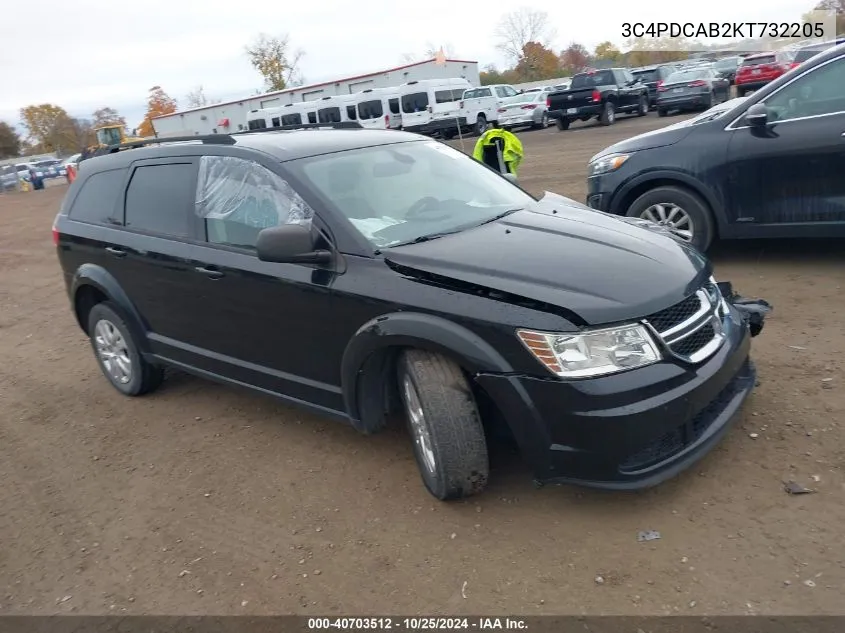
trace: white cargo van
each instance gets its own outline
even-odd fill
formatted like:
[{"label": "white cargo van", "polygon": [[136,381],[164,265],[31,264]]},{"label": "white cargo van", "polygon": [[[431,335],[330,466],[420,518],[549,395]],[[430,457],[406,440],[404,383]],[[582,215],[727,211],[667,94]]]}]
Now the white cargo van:
[{"label": "white cargo van", "polygon": [[266,129],[271,126],[269,120],[267,109],[257,109],[250,111],[247,115],[247,130],[253,130]]},{"label": "white cargo van", "polygon": [[354,95],[346,95],[326,96],[316,101],[317,109],[317,121],[320,123],[335,123],[353,121],[357,120],[356,103]]},{"label": "white cargo van", "polygon": [[489,85],[470,89],[463,94],[461,102],[461,113],[466,119],[469,125],[474,126],[475,132],[479,134],[484,133],[490,124],[498,124],[498,111],[504,99],[515,96],[520,93],[510,85]]},{"label": "white cargo van", "polygon": [[362,127],[374,129],[400,129],[402,120],[400,108],[400,95],[398,87],[382,88],[368,89],[355,94],[358,122]]},{"label": "white cargo van", "polygon": [[412,81],[401,85],[399,90],[403,130],[427,134],[438,133],[445,138],[451,138],[458,132],[458,128],[465,129],[467,122],[460,109],[460,100],[466,90],[472,86],[465,78],[445,78]]}]

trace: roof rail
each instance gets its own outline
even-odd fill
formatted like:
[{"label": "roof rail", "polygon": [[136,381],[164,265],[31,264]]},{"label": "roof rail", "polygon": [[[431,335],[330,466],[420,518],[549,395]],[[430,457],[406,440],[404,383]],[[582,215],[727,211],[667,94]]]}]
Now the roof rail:
[{"label": "roof rail", "polygon": [[364,129],[362,125],[356,121],[347,121],[343,122],[311,123],[286,125],[236,132],[231,133],[231,136],[277,131],[287,131],[309,129],[331,128],[332,129]]},{"label": "roof rail", "polygon": [[111,153],[117,152],[126,149],[130,149],[150,145],[169,143],[195,141],[200,141],[204,144],[213,144],[230,145],[235,144],[235,139],[232,138],[230,134],[212,134],[208,135],[202,135],[171,137],[156,137],[143,139],[136,141],[127,142],[122,144],[109,146],[105,148],[106,152]]}]

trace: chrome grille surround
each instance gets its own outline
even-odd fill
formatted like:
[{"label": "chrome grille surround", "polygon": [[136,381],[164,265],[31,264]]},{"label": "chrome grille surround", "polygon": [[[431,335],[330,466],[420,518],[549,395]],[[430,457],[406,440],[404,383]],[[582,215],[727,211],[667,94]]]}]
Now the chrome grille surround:
[{"label": "chrome grille surround", "polygon": [[712,281],[707,284],[679,303],[648,317],[643,321],[671,355],[686,362],[697,364],[712,356],[721,346],[725,340],[724,319],[727,315],[727,310],[718,287]]}]

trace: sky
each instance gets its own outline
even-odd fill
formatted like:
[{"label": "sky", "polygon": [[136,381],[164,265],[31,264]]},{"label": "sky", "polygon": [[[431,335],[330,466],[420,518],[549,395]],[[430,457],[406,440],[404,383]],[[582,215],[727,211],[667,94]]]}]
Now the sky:
[{"label": "sky", "polygon": [[226,100],[253,94],[263,83],[248,61],[243,48],[262,32],[272,35],[288,34],[293,47],[304,50],[301,67],[306,84],[383,69],[402,64],[404,54],[422,55],[428,43],[448,46],[456,57],[504,67],[506,61],[496,49],[495,27],[503,14],[525,6],[548,13],[556,50],[576,41],[591,49],[606,39],[623,46],[622,24],[626,22],[792,22],[813,6],[806,0],[710,0],[705,3],[669,3],[662,0],[604,0],[600,3],[566,3],[541,0],[520,4],[518,0],[486,0],[482,2],[428,0],[413,2],[280,2],[276,0],[249,0],[243,4],[229,0],[146,0],[142,2],[87,0],[49,3],[49,10],[33,13],[26,3],[10,2],[3,8],[0,26],[0,119],[19,126],[19,108],[32,104],[53,103],[62,106],[73,116],[89,118],[96,108],[110,106],[125,116],[130,127],[136,127],[143,117],[148,90],[157,84],[180,102],[195,86],[203,84],[206,96]]}]

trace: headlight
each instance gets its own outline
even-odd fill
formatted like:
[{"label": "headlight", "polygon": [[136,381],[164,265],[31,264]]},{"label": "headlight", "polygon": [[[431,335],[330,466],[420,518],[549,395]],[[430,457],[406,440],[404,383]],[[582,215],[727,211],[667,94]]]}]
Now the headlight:
[{"label": "headlight", "polygon": [[611,154],[598,159],[590,163],[588,170],[590,176],[593,176],[609,172],[614,171],[620,167],[630,158],[631,154]]},{"label": "headlight", "polygon": [[582,378],[610,374],[655,363],[661,358],[661,354],[646,328],[638,323],[574,334],[537,332],[528,330],[518,330],[517,335],[530,352],[551,372],[562,378]]}]

